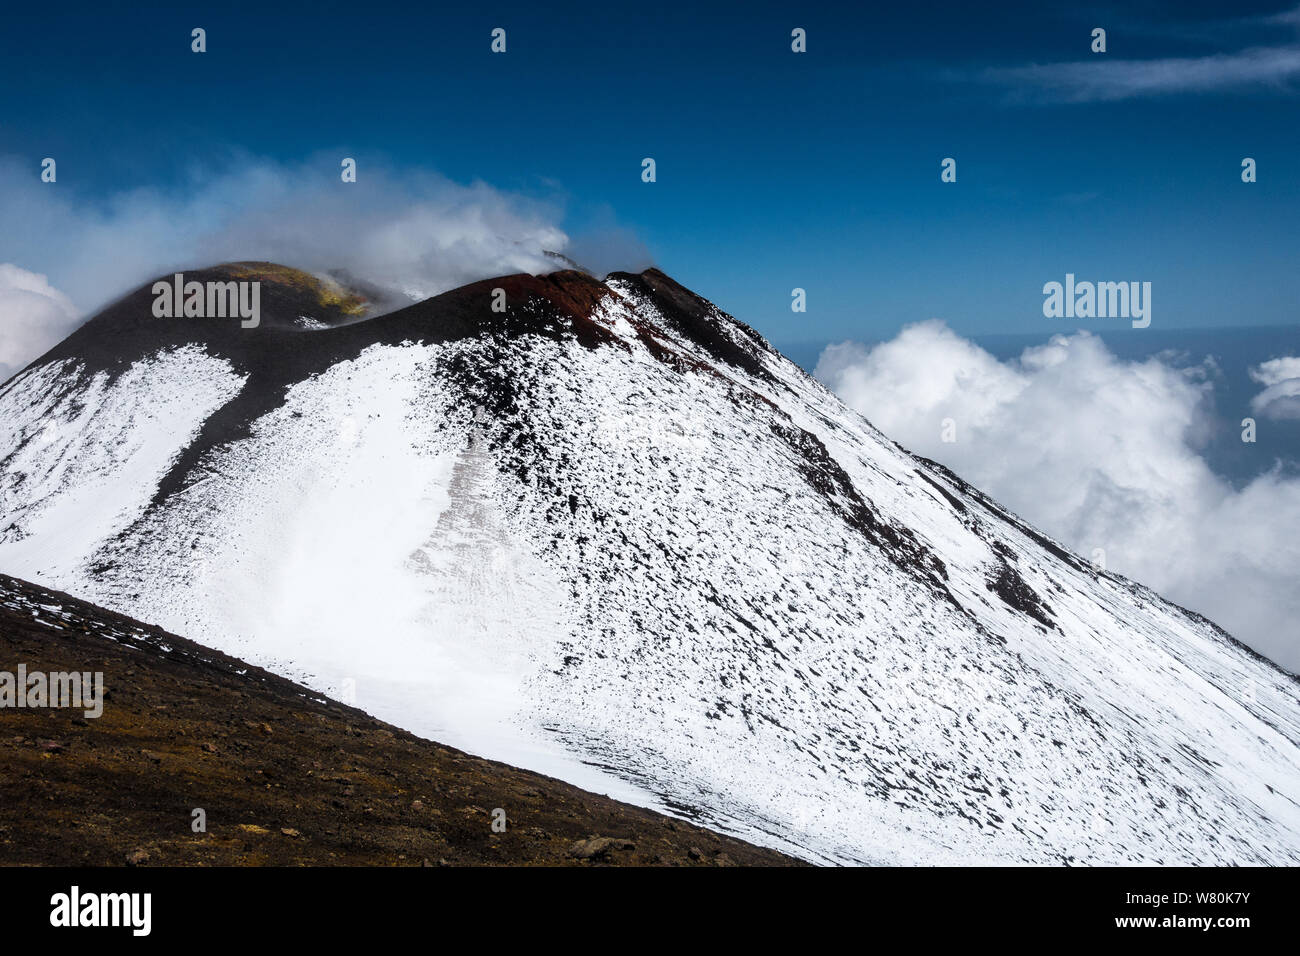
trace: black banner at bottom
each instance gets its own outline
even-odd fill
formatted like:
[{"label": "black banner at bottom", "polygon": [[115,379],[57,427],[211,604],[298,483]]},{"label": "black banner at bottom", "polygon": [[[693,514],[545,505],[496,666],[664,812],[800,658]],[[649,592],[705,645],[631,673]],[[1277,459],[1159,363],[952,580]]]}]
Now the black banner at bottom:
[{"label": "black banner at bottom", "polygon": [[350,939],[375,941],[375,933],[444,934],[459,927],[473,937],[485,931],[495,946],[505,934],[521,933],[533,941],[579,933],[649,938],[665,933],[696,942],[788,927],[806,935],[810,945],[823,932],[884,930],[916,940],[1081,941],[1101,938],[1224,944],[1291,938],[1295,932],[1295,871],[1283,869],[1029,869],[1025,868],[726,870],[592,868],[233,869],[0,869],[0,906],[9,943],[51,934],[81,943],[115,938],[128,942],[290,942],[336,946]]}]

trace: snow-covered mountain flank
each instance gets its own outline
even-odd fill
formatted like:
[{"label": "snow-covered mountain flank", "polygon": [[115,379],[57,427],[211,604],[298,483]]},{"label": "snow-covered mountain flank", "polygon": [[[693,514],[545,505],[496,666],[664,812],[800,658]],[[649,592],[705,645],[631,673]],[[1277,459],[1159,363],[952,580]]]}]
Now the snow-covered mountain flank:
[{"label": "snow-covered mountain flank", "polygon": [[1300,863],[1300,694],[1295,680],[1203,619],[1070,553],[943,469],[896,446],[748,328],[656,270],[598,279],[577,271],[489,279],[371,319],[348,290],[281,267],[242,263],[185,275],[188,280],[262,280],[261,324],[243,329],[238,319],[154,318],[149,284],[107,309],[0,388],[0,571],[69,592],[283,674],[426,737],[663,810],[823,863]]}]

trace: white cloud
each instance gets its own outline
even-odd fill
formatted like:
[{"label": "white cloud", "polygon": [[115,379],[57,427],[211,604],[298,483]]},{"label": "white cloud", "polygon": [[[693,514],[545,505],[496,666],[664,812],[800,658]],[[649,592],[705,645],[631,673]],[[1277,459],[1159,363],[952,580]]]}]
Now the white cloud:
[{"label": "white cloud", "polygon": [[74,328],[78,320],[78,311],[69,298],[49,284],[46,276],[30,272],[10,263],[0,263],[0,381],[4,381],[32,360],[56,344]]},{"label": "white cloud", "polygon": [[[987,69],[981,75],[984,80],[1005,86],[1012,97],[1050,102],[1107,102],[1143,97],[1265,89],[1295,91],[1294,81],[1300,77],[1300,45],[1288,38],[1286,42],[1228,50],[1204,56],[1122,59],[1093,55],[1080,60]],[[1161,34],[1197,36],[1208,27],[1213,32],[1199,39],[1210,39],[1219,47],[1225,46],[1225,37],[1247,30],[1300,28],[1300,5],[1279,14],[1193,23],[1190,34],[1188,23],[1167,25],[1160,30]]]},{"label": "white cloud", "polygon": [[1259,18],[1261,22],[1269,24],[1280,24],[1290,26],[1300,30],[1300,5],[1289,10]]},{"label": "white cloud", "polygon": [[1089,60],[990,69],[984,74],[985,79],[1007,86],[1016,96],[1063,102],[1114,101],[1138,97],[1188,93],[1202,93],[1259,87],[1285,89],[1289,82],[1300,76],[1300,47],[1289,45],[1248,49],[1236,52],[1199,57],[1123,60],[1100,57]]},{"label": "white cloud", "polygon": [[[1055,337],[1012,361],[1001,361],[936,321],[906,327],[895,339],[872,348],[848,343],[826,349],[815,374],[893,439],[917,452],[940,461],[1017,513],[1085,555],[1102,547],[1110,568],[1147,584],[1174,602],[1205,614],[1238,638],[1295,672],[1300,668],[1300,482],[1270,471],[1238,491],[1214,473],[1196,449],[1211,422],[1207,391],[1214,380],[1204,369],[1179,369],[1157,358],[1139,362],[1120,361],[1089,333]],[[956,421],[957,442],[943,443],[940,426],[945,417]]]},{"label": "white cloud", "polygon": [[1251,407],[1254,414],[1277,420],[1290,419],[1300,419],[1300,357],[1282,357],[1269,360],[1249,370],[1251,378],[1267,388],[1252,398]]}]

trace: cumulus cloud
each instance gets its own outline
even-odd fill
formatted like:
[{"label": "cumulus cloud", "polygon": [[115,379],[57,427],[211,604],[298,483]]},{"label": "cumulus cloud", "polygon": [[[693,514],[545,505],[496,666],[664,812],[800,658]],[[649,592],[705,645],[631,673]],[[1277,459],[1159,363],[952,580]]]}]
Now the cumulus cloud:
[{"label": "cumulus cloud", "polygon": [[68,297],[50,285],[45,275],[30,272],[10,263],[0,263],[0,382],[5,380],[62,339],[76,326],[79,312]]},{"label": "cumulus cloud", "polygon": [[[848,342],[825,350],[815,374],[889,436],[914,451],[940,461],[1020,515],[1084,555],[1103,548],[1108,567],[1145,584],[1177,603],[1205,614],[1241,640],[1291,670],[1300,672],[1300,482],[1272,470],[1238,491],[1213,472],[1197,449],[1210,426],[1212,375],[1205,367],[1180,368],[1160,357],[1138,362],[1120,361],[1090,334],[1059,335],[1004,362],[935,321],[908,326],[896,338],[872,348]],[[941,432],[945,417],[956,422],[956,442],[944,443]],[[1294,366],[1268,364],[1272,376],[1294,371]]]},{"label": "cumulus cloud", "polygon": [[1275,420],[1300,419],[1300,357],[1282,357],[1269,360],[1251,369],[1249,373],[1253,380],[1265,386],[1264,390],[1252,398],[1251,407],[1254,414]]},{"label": "cumulus cloud", "polygon": [[[64,294],[57,300],[84,315],[157,275],[227,260],[265,259],[319,272],[340,269],[400,298],[421,299],[474,280],[507,273],[552,271],[559,266],[546,252],[564,252],[570,239],[560,225],[563,203],[506,192],[480,182],[462,185],[430,171],[388,168],[361,159],[355,184],[340,181],[340,156],[333,154],[290,165],[238,154],[191,174],[185,185],[169,189],[131,189],[98,196],[87,195],[64,168],[55,184],[42,183],[32,162],[0,157],[0,259],[43,274]],[[24,298],[24,306],[0,307],[3,362],[25,364],[44,340],[31,334],[34,306]]]}]

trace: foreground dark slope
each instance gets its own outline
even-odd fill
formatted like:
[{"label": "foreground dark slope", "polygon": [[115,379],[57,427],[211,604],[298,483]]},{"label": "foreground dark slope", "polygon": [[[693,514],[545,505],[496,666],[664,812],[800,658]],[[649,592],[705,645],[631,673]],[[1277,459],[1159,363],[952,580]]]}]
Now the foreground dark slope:
[{"label": "foreground dark slope", "polygon": [[[103,671],[107,694],[102,718],[85,719],[78,709],[7,709],[0,712],[0,863],[62,865],[393,865],[452,864],[792,865],[797,860],[534,774],[423,740],[236,659],[68,596],[0,574],[0,670]],[[498,806],[507,813],[507,832],[493,834],[490,814]],[[207,811],[207,833],[191,832],[192,809]]]}]

